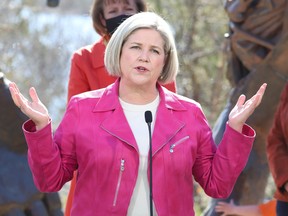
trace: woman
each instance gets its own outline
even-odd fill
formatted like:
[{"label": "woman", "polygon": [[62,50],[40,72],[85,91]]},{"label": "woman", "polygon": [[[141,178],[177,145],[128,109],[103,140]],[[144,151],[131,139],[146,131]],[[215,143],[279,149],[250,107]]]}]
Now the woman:
[{"label": "woman", "polygon": [[[68,85],[68,102],[72,96],[87,91],[103,88],[115,82],[116,77],[110,76],[106,70],[104,63],[104,53],[108,42],[112,34],[123,20],[132,15],[141,11],[147,11],[147,7],[144,0],[93,0],[91,11],[91,16],[93,23],[94,30],[102,37],[96,43],[83,47],[78,50],[72,55],[70,75]],[[73,199],[77,174],[75,170],[74,177],[71,182],[66,204],[65,212],[65,216],[70,216],[71,207]],[[176,84],[174,82],[165,86],[172,91],[176,92]]]},{"label": "woman", "polygon": [[[10,84],[10,92],[15,103],[31,120],[24,123],[23,128],[29,149],[29,162],[37,187],[44,192],[59,191],[63,185],[72,178],[74,170],[78,169],[78,177],[71,215],[149,215],[149,177],[148,164],[153,163],[153,210],[155,215],[194,215],[193,204],[193,177],[203,188],[208,195],[218,198],[223,198],[229,195],[238,176],[246,164],[255,135],[254,130],[244,123],[259,104],[265,91],[266,84],[262,85],[258,91],[252,98],[245,102],[245,96],[241,95],[235,107],[230,113],[223,139],[217,150],[213,140],[210,128],[199,104],[192,100],[173,93],[160,85],[173,81],[178,71],[178,59],[174,39],[169,25],[155,13],[143,12],[134,15],[126,19],[113,34],[107,46],[105,54],[105,64],[110,75],[117,76],[117,80],[107,88],[88,92],[72,97],[62,121],[53,136],[48,111],[39,99],[34,88],[30,89],[31,102],[27,100],[18,89],[15,83]],[[148,161],[149,133],[144,118],[145,110],[151,110],[153,119],[151,126],[153,132],[152,139],[152,161]]]}]

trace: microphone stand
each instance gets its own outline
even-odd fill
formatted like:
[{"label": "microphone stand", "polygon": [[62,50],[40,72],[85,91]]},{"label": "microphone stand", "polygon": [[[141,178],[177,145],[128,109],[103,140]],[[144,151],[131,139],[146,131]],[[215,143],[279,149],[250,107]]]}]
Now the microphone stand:
[{"label": "microphone stand", "polygon": [[150,173],[150,216],[153,216],[153,198],[152,181],[152,149],[152,140],[151,129],[152,115],[151,111],[146,111],[145,114],[145,120],[148,126],[149,134],[149,155],[150,167],[149,165]]},{"label": "microphone stand", "polygon": [[153,198],[152,183],[152,146],[151,131],[151,122],[148,127],[149,131],[149,138],[150,136],[149,145],[149,153],[150,165],[149,169],[150,167],[150,215],[153,216]]}]

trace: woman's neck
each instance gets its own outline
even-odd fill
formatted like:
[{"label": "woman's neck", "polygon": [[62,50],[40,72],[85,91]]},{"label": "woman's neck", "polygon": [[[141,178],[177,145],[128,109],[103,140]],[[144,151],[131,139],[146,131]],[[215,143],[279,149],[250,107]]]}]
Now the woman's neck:
[{"label": "woman's neck", "polygon": [[159,94],[158,90],[156,86],[151,88],[142,88],[138,86],[135,88],[128,87],[127,85],[121,85],[121,81],[120,83],[119,90],[119,96],[121,99],[122,100],[128,103],[141,105],[150,103],[156,99],[156,98]]}]

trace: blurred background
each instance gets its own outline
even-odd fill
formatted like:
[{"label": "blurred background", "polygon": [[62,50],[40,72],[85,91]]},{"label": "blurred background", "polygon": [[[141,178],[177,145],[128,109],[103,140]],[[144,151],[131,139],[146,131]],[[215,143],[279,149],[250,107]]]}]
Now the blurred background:
[{"label": "blurred background", "polygon": [[[70,59],[72,52],[84,45],[91,44],[99,37],[93,29],[89,13],[92,0],[62,0],[58,1],[32,0],[2,0],[0,4],[0,69],[9,79],[19,83],[20,87],[25,90],[31,86],[35,86],[45,105],[49,108],[55,124],[59,122],[65,108],[66,101],[68,76],[70,68]],[[226,101],[230,87],[225,77],[226,69],[226,62],[224,53],[225,45],[224,35],[227,30],[228,20],[225,14],[222,1],[196,0],[192,1],[188,0],[147,0],[150,9],[163,15],[174,29],[179,55],[181,71],[177,79],[179,93],[199,101],[202,105],[209,120],[212,125]],[[49,7],[47,2],[56,2],[60,3],[55,7]]]}]

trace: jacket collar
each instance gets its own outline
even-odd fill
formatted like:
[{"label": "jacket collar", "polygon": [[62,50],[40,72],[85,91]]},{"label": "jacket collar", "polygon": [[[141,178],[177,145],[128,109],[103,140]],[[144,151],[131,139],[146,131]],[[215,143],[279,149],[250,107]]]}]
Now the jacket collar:
[{"label": "jacket collar", "polygon": [[[176,95],[163,87],[157,83],[157,87],[159,91],[160,99],[160,103],[158,107],[157,114],[156,120],[152,140],[152,150],[154,154],[161,148],[166,144],[179,132],[182,127],[184,127],[185,123],[180,121],[173,114],[174,111],[185,112],[186,108],[182,105]],[[118,98],[119,94],[118,89],[119,89],[120,77],[115,83],[107,87],[104,91],[102,96],[98,102],[94,107],[93,112],[111,112],[111,114],[102,122],[101,127],[113,136],[117,137],[128,144],[132,146],[138,150],[137,144],[127,121],[125,115],[121,106]]]},{"label": "jacket collar", "polygon": [[[93,112],[99,112],[115,110],[116,108],[120,106],[119,98],[119,88],[120,78],[118,78],[114,83],[106,87],[106,88],[103,93],[103,94],[98,102],[95,106],[93,110]],[[160,103],[168,109],[170,110],[181,111],[185,111],[186,109],[179,101],[179,100],[175,94],[175,93],[171,92],[162,86],[158,83],[157,82],[157,87],[159,92],[160,98]]]}]

